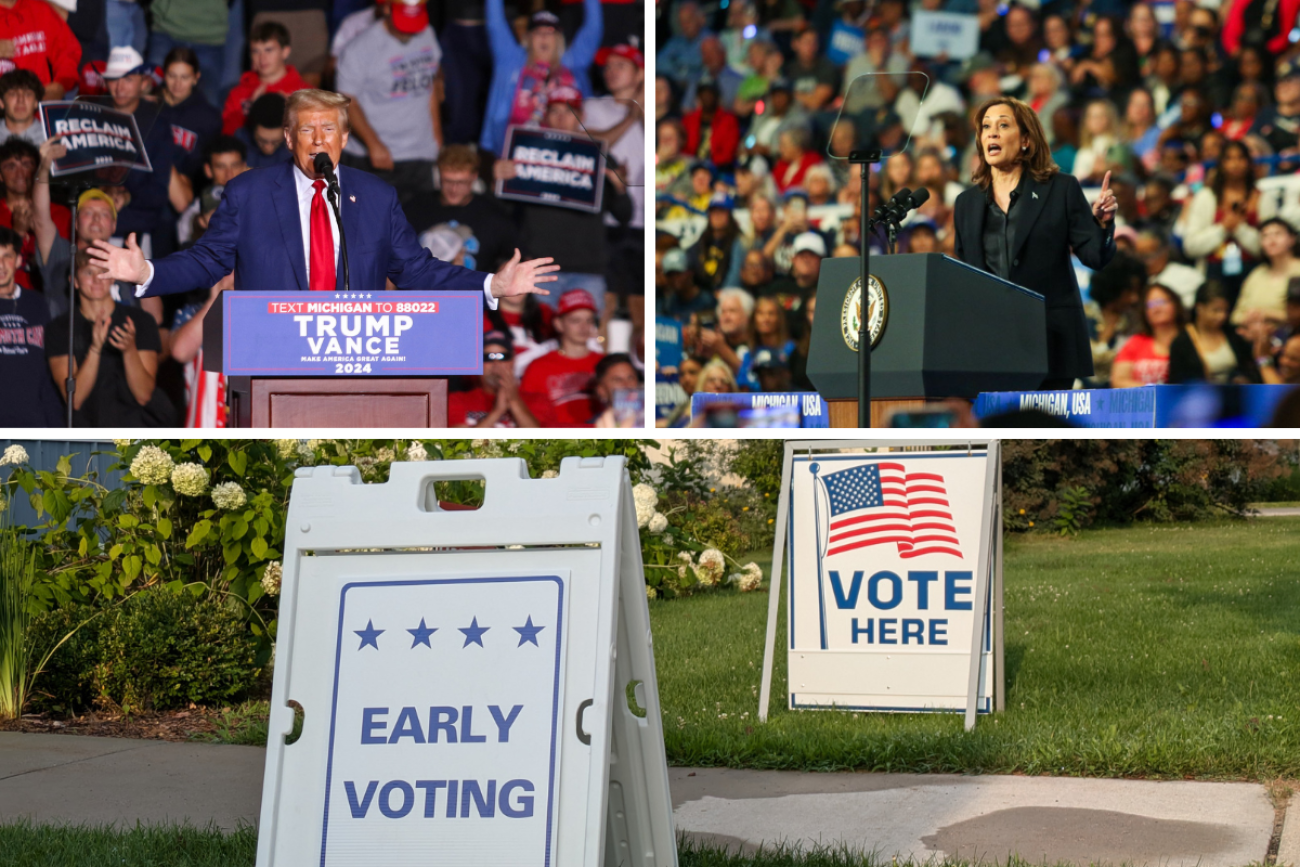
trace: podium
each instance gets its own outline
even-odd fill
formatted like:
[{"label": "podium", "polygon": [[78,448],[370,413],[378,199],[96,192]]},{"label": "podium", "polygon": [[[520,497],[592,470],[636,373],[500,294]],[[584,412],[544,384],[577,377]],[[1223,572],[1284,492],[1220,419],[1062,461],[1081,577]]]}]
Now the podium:
[{"label": "podium", "polygon": [[[883,286],[883,303],[872,307],[867,315],[878,320],[872,360],[872,425],[883,424],[889,412],[917,407],[929,400],[952,398],[973,399],[982,392],[1038,389],[1047,375],[1045,304],[1041,295],[942,254],[873,255],[870,262],[871,274]],[[860,272],[859,258],[823,259],[806,374],[829,405],[831,427],[857,427],[857,305],[846,303]]]},{"label": "podium", "polygon": [[482,374],[482,293],[465,292],[346,292],[326,293],[226,291],[204,318],[203,369],[227,376],[231,427],[368,427],[446,427],[447,376]]}]

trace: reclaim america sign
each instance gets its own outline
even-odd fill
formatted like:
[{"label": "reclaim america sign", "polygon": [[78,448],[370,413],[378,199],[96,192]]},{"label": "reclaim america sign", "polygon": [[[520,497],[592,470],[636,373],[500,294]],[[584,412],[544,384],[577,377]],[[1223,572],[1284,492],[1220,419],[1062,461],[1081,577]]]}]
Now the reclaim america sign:
[{"label": "reclaim america sign", "polygon": [[563,207],[596,213],[600,211],[604,179],[605,157],[600,143],[587,138],[555,130],[512,127],[507,129],[504,152],[515,165],[515,178],[497,182],[497,195],[502,198]]}]

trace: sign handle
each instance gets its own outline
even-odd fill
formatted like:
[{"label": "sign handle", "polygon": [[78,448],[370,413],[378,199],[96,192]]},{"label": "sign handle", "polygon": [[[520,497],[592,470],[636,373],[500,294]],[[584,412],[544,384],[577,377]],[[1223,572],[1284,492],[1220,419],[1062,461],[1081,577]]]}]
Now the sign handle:
[{"label": "sign handle", "polygon": [[771,685],[774,663],[776,632],[781,594],[781,575],[784,564],[785,548],[790,517],[789,508],[792,491],[792,461],[794,446],[793,442],[785,442],[781,484],[778,494],[778,503],[769,591],[769,604],[758,714],[758,721],[766,723],[771,697]]},{"label": "sign handle", "polygon": [[[975,569],[976,585],[972,608],[975,618],[972,631],[971,656],[964,727],[967,732],[975,728],[978,707],[980,676],[987,629],[992,629],[995,615],[987,617],[990,595],[991,560],[994,547],[991,543],[992,508],[984,508],[981,522],[980,550]],[[991,505],[995,494],[1000,467],[998,443],[994,441],[988,444],[987,457],[985,502]]]},{"label": "sign handle", "polygon": [[594,699],[588,699],[579,704],[576,714],[575,723],[577,739],[585,745],[590,746],[591,742],[591,735],[584,730],[583,725],[583,719],[586,710],[594,704]]},{"label": "sign handle", "polygon": [[994,502],[994,567],[993,571],[994,583],[994,616],[993,620],[994,636],[995,671],[994,687],[996,691],[995,700],[995,709],[998,713],[1006,710],[1006,685],[1004,655],[1004,605],[1003,550],[1004,525],[1003,498],[1004,494],[1000,472],[1000,441],[990,445],[998,451],[996,486]]}]

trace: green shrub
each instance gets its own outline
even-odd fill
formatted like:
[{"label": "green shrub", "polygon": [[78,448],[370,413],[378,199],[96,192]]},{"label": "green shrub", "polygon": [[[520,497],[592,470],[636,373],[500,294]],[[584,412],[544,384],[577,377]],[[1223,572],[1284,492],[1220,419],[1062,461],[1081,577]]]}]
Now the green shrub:
[{"label": "green shrub", "polygon": [[210,598],[153,590],[142,592],[126,602],[116,616],[103,625],[99,640],[100,656],[94,670],[97,687],[106,696],[124,708],[165,710],[193,703],[202,704],[224,703],[242,696],[255,686],[261,669],[256,665],[257,647],[240,612]]},{"label": "green shrub", "polygon": [[95,668],[100,660],[100,635],[107,618],[117,612],[104,611],[88,605],[70,605],[63,608],[43,613],[34,618],[29,628],[28,639],[33,658],[39,659],[67,635],[73,633],[52,655],[35,680],[29,699],[29,711],[47,711],[62,715],[75,714],[90,708],[99,694],[95,681]]}]

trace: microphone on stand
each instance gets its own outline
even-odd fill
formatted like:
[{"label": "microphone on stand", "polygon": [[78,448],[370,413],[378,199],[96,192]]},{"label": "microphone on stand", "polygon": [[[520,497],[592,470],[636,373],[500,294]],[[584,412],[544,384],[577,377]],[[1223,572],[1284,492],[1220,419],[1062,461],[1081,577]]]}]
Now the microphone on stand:
[{"label": "microphone on stand", "polygon": [[911,191],[906,188],[902,188],[887,202],[880,206],[873,212],[869,228],[873,228],[885,219],[891,208],[900,202],[902,197],[911,196]]},{"label": "microphone on stand", "polygon": [[928,201],[930,194],[927,188],[923,187],[914,192],[901,191],[896,201],[888,211],[885,219],[896,224],[901,222],[909,212],[915,210]]},{"label": "microphone on stand", "polygon": [[339,185],[332,160],[327,153],[319,152],[313,157],[313,167],[316,173],[323,176],[327,182],[328,196],[339,229],[340,247],[344,280],[344,291],[350,291],[350,278],[346,238],[340,214],[339,197]]}]

